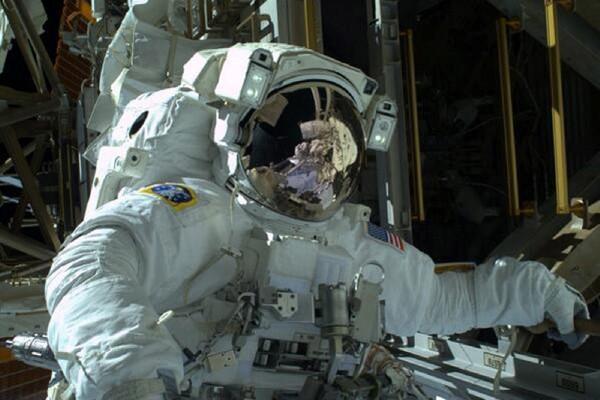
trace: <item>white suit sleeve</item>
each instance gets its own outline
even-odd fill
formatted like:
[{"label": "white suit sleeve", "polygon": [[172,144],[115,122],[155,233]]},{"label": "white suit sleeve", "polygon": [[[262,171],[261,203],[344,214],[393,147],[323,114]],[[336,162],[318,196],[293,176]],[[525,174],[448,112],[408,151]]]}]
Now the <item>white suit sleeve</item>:
[{"label": "white suit sleeve", "polygon": [[[448,272],[438,275],[434,274],[425,301],[427,305],[418,329],[422,333],[441,334],[461,333],[475,327],[482,328],[506,324],[524,326],[532,326],[543,321],[547,305],[554,298],[559,287],[557,278],[542,264],[537,262],[521,262],[511,258],[505,257],[478,266],[471,272]],[[422,255],[423,262],[429,264],[433,274],[433,264],[428,256]]]},{"label": "white suit sleeve", "polygon": [[434,263],[431,258],[406,242],[401,251],[390,246],[370,241],[367,253],[381,255],[387,273],[384,282],[386,329],[391,333],[402,336],[410,336],[418,332],[430,334],[451,334],[464,332],[474,328],[482,328],[504,325],[533,326],[541,322],[548,316],[562,326],[561,333],[572,331],[573,315],[580,307],[578,295],[569,291],[563,280],[556,277],[543,264],[536,262],[523,262],[507,257],[485,263],[468,272],[447,272],[436,275]]},{"label": "white suit sleeve", "polygon": [[180,349],[165,328],[156,324],[158,317],[140,284],[138,277],[143,261],[135,242],[128,232],[121,228],[104,227],[91,230],[72,240],[55,259],[46,283],[46,297],[51,319],[48,331],[49,340],[67,380],[75,390],[77,399],[100,399],[105,392],[125,382],[157,378],[157,370],[164,370],[180,381],[183,372]]}]

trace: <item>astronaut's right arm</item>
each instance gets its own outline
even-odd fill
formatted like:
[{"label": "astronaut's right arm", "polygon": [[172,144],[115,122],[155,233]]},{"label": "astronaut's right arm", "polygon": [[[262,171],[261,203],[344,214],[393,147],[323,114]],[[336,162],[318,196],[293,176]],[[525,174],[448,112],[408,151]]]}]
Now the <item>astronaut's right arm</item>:
[{"label": "astronaut's right arm", "polygon": [[504,257],[484,263],[467,272],[456,272],[436,273],[434,264],[431,258],[414,247],[405,243],[402,251],[377,243],[377,253],[387,254],[389,266],[386,270],[386,277],[383,283],[384,291],[387,296],[385,307],[386,327],[390,333],[400,336],[411,336],[418,332],[430,334],[452,334],[465,332],[473,328],[487,328],[501,325],[534,326],[549,318],[557,325],[557,332],[551,334],[574,348],[582,344],[587,336],[574,331],[574,318],[589,318],[589,314],[583,297],[562,279],[554,275],[542,263],[531,261],[521,261],[508,257]]},{"label": "astronaut's right arm", "polygon": [[421,262],[420,266],[428,271],[428,286],[423,295],[424,311],[418,327],[419,332],[441,334],[460,333],[472,328],[486,328],[501,325],[534,326],[549,318],[557,325],[557,332],[551,333],[555,337],[565,342],[572,348],[576,348],[587,339],[586,335],[575,332],[574,318],[590,318],[584,299],[581,294],[571,287],[561,278],[554,275],[543,264],[533,261],[520,261],[510,257],[502,257],[482,264],[468,272],[449,272],[438,274],[434,273],[433,263],[429,257],[413,248],[409,248]]},{"label": "astronaut's right arm", "polygon": [[[55,259],[46,283],[46,298],[51,318],[48,330],[49,340],[66,378],[78,399],[122,398],[145,399],[159,398],[165,387],[158,374],[173,377],[178,383],[183,373],[180,349],[164,326],[157,325],[158,316],[138,279],[144,260],[141,252],[133,237],[124,229],[116,226],[95,228],[78,236],[68,243]],[[122,396],[113,390],[128,390]]]}]

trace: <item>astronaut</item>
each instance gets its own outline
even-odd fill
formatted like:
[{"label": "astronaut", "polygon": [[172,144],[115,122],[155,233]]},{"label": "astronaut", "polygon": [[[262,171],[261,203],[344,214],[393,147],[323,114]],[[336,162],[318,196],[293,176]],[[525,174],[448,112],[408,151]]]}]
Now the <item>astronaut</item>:
[{"label": "astronaut", "polygon": [[[181,86],[145,94],[130,102],[99,155],[94,187],[84,222],[70,236],[55,259],[46,284],[46,299],[51,316],[48,337],[69,386],[76,399],[156,399],[177,394],[194,398],[285,399],[310,392],[311,382],[335,390],[341,381],[386,364],[377,344],[385,333],[407,337],[416,333],[447,334],[506,324],[531,326],[551,318],[561,338],[574,348],[586,339],[574,331],[573,319],[589,317],[582,296],[540,264],[507,258],[494,259],[469,271],[437,274],[431,259],[393,233],[370,223],[368,207],[346,202],[356,187],[366,148],[386,150],[395,122],[395,106],[389,99],[375,95],[376,83],[358,70],[307,49],[277,44],[244,44],[225,49],[200,51],[186,64]],[[396,399],[406,387],[407,374],[386,372],[383,379]]]}]

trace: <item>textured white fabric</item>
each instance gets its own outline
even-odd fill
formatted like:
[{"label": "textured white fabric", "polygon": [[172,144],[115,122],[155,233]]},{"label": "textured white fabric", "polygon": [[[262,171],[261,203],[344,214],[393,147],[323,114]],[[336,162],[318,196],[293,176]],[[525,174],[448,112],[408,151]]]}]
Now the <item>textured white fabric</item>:
[{"label": "textured white fabric", "polygon": [[106,393],[105,393],[102,400],[164,400],[166,391],[166,389],[162,379],[158,378],[154,379],[144,379],[130,380],[120,385],[114,387]]},{"label": "textured white fabric", "polygon": [[548,287],[555,278],[544,265],[536,262],[520,262],[511,258],[503,258],[481,265],[471,272],[449,272],[438,275],[434,278],[432,301],[427,310],[428,317],[421,327],[422,331],[428,333],[450,333],[461,332],[474,327],[490,327],[503,324],[530,326],[543,321]]},{"label": "textured white fabric", "polygon": [[[96,399],[110,388],[130,380],[157,378],[156,368],[169,368],[181,373],[181,358],[176,344],[164,327],[156,327],[157,314],[137,278],[139,262],[136,245],[130,235],[121,229],[101,228],[73,240],[56,259],[47,283],[47,297],[49,310],[52,316],[48,331],[50,343],[68,380],[74,387],[77,399]],[[154,360],[151,364],[144,361],[161,353],[160,360]]]},{"label": "textured white fabric", "polygon": [[108,138],[111,128],[116,124],[128,103],[143,93],[176,86],[180,83],[184,64],[199,50],[227,47],[231,44],[231,40],[223,39],[197,40],[188,39],[165,29],[164,24],[167,17],[170,0],[144,0],[132,2],[129,10],[110,44],[103,61],[99,85],[100,94],[88,123],[88,127],[103,134],[86,150],[86,158],[95,163],[98,149]]},{"label": "textured white fabric", "polygon": [[[137,379],[155,378],[158,369],[168,370],[180,381],[182,376],[182,346],[195,349],[211,323],[178,321],[157,328],[156,321],[164,311],[184,307],[183,294],[189,284],[189,303],[195,303],[214,292],[236,277],[236,266],[229,257],[223,257],[198,277],[195,273],[226,246],[238,247],[251,244],[250,232],[254,223],[237,206],[230,210],[230,194],[207,180],[186,181],[198,195],[198,205],[178,212],[161,199],[135,191],[103,206],[74,232],[73,238],[56,258],[47,282],[47,301],[52,318],[48,332],[52,348],[59,355],[61,367],[80,398],[92,399],[119,383]],[[406,243],[403,251],[368,236],[365,222],[354,220],[347,207],[330,220],[326,235],[327,245],[292,238],[266,246],[270,254],[265,260],[246,251],[248,265],[269,265],[269,283],[299,291],[313,290],[317,283],[344,281],[349,282],[362,265],[373,263],[383,265],[386,277],[383,286],[387,330],[397,335],[411,335],[418,331],[433,333],[451,333],[501,324],[533,325],[544,320],[545,304],[560,301],[553,289],[554,276],[540,263],[522,263],[512,259],[503,259],[480,266],[473,272],[434,274],[434,265],[430,258]],[[253,343],[250,339],[237,367],[203,376],[200,381],[231,383],[281,382],[252,372]],[[289,250],[301,245],[300,255],[291,258]]]},{"label": "textured white fabric", "polygon": [[[79,226],[54,262],[46,284],[46,297],[49,310],[52,316],[48,331],[50,343],[69,382],[75,386],[78,398],[93,399],[114,385],[130,380],[155,378],[157,369],[169,370],[179,381],[182,377],[182,357],[179,347],[163,326],[156,326],[156,321],[173,295],[180,292],[187,278],[220,247],[228,233],[226,215],[214,212],[216,194],[207,182],[196,207],[176,213],[163,200],[136,192],[110,203],[96,211],[93,217]],[[213,290],[227,281],[221,281],[201,289],[208,291]],[[222,279],[233,279],[231,274],[223,274]]]},{"label": "textured white fabric", "polygon": [[[360,268],[369,264],[381,265],[385,271],[382,298],[385,302],[385,319],[387,332],[406,337],[418,331],[429,333],[452,333],[501,324],[533,325],[543,321],[546,312],[559,320],[559,329],[570,329],[565,319],[572,317],[567,311],[574,303],[542,264],[503,259],[482,265],[471,272],[435,275],[432,259],[406,243],[403,250],[369,236],[363,210],[349,204],[317,230],[326,237],[319,241],[290,236],[270,242],[262,229],[285,236],[277,226],[247,215],[232,199],[229,192],[206,179],[183,180],[197,196],[197,204],[179,210],[159,197],[135,191],[145,184],[177,181],[184,176],[211,178],[206,168],[215,154],[209,138],[213,116],[198,94],[179,87],[141,96],[129,104],[111,136],[112,145],[147,149],[153,156],[143,178],[129,183],[119,198],[100,207],[81,224],[55,260],[46,284],[46,297],[51,317],[49,341],[67,378],[80,399],[97,399],[112,388],[130,381],[156,378],[160,370],[169,372],[180,384],[183,377],[183,347],[195,354],[204,347],[220,324],[236,306],[216,298],[213,294],[241,276],[251,276],[262,285],[314,294],[319,283],[350,283]],[[260,388],[298,389],[305,375],[259,372],[251,367],[257,346],[257,333],[242,346],[237,363],[210,372],[200,371],[192,383],[252,384]],[[142,31],[163,11],[145,8],[147,23],[123,22],[119,36],[111,46],[127,52],[133,39],[142,47],[149,45]],[[296,332],[319,333],[317,328],[302,321],[291,324],[273,322],[260,330],[267,337],[289,338]],[[123,63],[161,79],[165,70],[143,71],[151,62],[142,55],[112,62]],[[215,342],[211,350],[227,351],[232,339],[224,336]],[[157,326],[158,317],[168,310],[183,310],[164,324]],[[131,135],[131,125],[145,111],[149,115],[139,131]],[[231,249],[240,250],[241,262],[223,254]],[[157,1],[141,1],[145,7]],[[112,79],[108,70],[102,77]],[[127,69],[125,64],[114,68]]]},{"label": "textured white fabric", "polygon": [[[108,144],[112,146],[122,146],[139,148],[151,152],[152,156],[142,178],[134,182],[130,182],[128,186],[138,188],[152,183],[177,179],[183,176],[211,179],[212,162],[216,154],[216,148],[209,135],[214,121],[214,109],[207,108],[199,94],[184,87],[180,87],[143,94],[128,104],[117,124],[112,130]],[[141,128],[133,134],[131,127],[137,119],[147,114]]]},{"label": "textured white fabric", "polygon": [[574,289],[561,278],[556,278],[548,289],[545,303],[546,314],[556,323],[556,328],[549,331],[548,334],[551,338],[564,341],[572,349],[577,348],[587,340],[589,336],[583,333],[574,331],[574,319],[589,319],[590,317],[586,302],[581,293]]}]

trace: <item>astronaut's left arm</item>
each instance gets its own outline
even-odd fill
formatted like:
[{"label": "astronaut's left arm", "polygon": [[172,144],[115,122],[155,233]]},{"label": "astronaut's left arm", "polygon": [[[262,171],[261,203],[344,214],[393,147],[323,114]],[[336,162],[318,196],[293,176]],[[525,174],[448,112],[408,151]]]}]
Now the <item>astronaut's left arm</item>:
[{"label": "astronaut's left arm", "polygon": [[[590,318],[583,297],[562,279],[554,275],[541,263],[529,261],[522,262],[510,257],[505,257],[482,264],[468,272],[448,272],[437,274],[431,258],[410,245],[406,245],[403,259],[398,257],[401,262],[391,272],[397,282],[404,279],[411,283],[402,285],[415,297],[404,302],[406,306],[412,306],[413,320],[409,324],[415,332],[434,334],[448,334],[464,332],[473,328],[482,328],[504,325],[533,326],[547,319],[553,319],[562,338],[571,348],[579,345],[587,338],[574,332],[574,318]],[[396,307],[403,307],[399,303]]]}]

